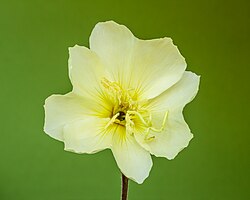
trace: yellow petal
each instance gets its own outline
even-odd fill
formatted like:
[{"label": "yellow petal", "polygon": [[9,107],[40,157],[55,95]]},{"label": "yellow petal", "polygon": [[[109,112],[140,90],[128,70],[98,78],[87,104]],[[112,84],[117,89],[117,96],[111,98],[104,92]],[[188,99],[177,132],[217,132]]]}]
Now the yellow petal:
[{"label": "yellow petal", "polygon": [[[134,45],[136,39],[130,31],[129,29],[122,25],[120,25],[112,21],[106,22],[101,22],[96,25],[93,30],[90,37],[90,49],[98,54],[98,55],[105,65],[109,72],[115,76],[117,79],[119,75],[123,76],[127,75],[127,71],[130,63],[131,55]],[[116,81],[118,80],[113,80]]]},{"label": "yellow petal", "polygon": [[105,70],[100,60],[96,54],[87,48],[85,47],[77,46],[76,44],[76,46],[69,48],[69,74],[73,87],[73,91],[79,95],[88,98],[94,99],[97,94],[97,90],[100,88],[100,84],[101,78],[105,76],[104,72]]},{"label": "yellow petal", "polygon": [[188,103],[193,100],[197,93],[199,88],[199,85],[200,77],[195,74],[196,73],[188,72],[186,71],[183,75],[180,81],[179,81],[173,86],[167,90],[159,96],[155,98],[150,101],[150,106],[154,109],[150,109],[154,112],[163,111],[173,110],[177,108],[182,108]]},{"label": "yellow petal", "polygon": [[88,117],[87,119],[75,121],[66,125],[63,130],[63,137],[65,145],[65,150],[70,151],[72,151],[76,153],[95,153],[110,147],[111,145],[112,139],[112,135],[105,131],[104,128],[105,124],[110,120],[106,118]]},{"label": "yellow petal", "polygon": [[[135,137],[139,144],[149,151],[152,154],[159,157],[165,157],[169,159],[173,159],[181,150],[188,146],[189,142],[193,137],[193,136],[188,126],[184,120],[183,117],[181,110],[180,111],[170,112],[169,111],[168,117],[165,128],[162,132],[157,132],[153,133],[149,136],[153,136],[153,140],[149,140],[145,139],[145,135],[141,133],[135,133]],[[159,115],[155,115],[154,118],[155,121],[160,121],[162,120],[162,116],[159,112]]]},{"label": "yellow petal", "polygon": [[78,119],[82,119],[86,114],[87,110],[84,106],[86,102],[83,99],[71,92],[65,95],[52,95],[45,100],[45,106],[44,104],[45,114],[45,118],[44,131],[49,135],[52,137],[61,141],[63,140],[62,136],[62,132],[64,125]]},{"label": "yellow petal", "polygon": [[130,179],[131,179],[140,184],[147,178],[151,169],[152,165],[152,160],[149,152],[147,151],[138,144],[133,136],[129,134],[126,134],[125,139],[123,136],[121,139],[121,135],[124,135],[123,131],[125,131],[124,127],[118,126],[113,135],[112,151],[118,166],[123,174]]},{"label": "yellow petal", "polygon": [[149,99],[157,96],[176,83],[182,76],[185,70],[186,66],[185,60],[180,53],[170,38],[160,38],[162,39],[144,40],[137,40],[134,47],[133,54],[133,59],[131,59],[130,68],[131,73],[130,74],[130,84],[134,86],[130,86],[128,87],[138,86],[141,91],[143,98]]},{"label": "yellow petal", "polygon": [[152,98],[158,95],[178,81],[181,77],[186,68],[186,64],[184,59],[170,38],[166,38],[150,40],[140,40],[133,36],[129,29],[122,25],[117,24],[114,22],[105,22],[103,23],[98,23],[93,30],[90,39],[90,46],[91,50],[95,51],[113,76],[114,80],[122,84],[125,88],[138,91],[142,98]]},{"label": "yellow petal", "polygon": [[72,92],[65,95],[52,95],[46,99],[44,107],[45,111],[45,118],[44,131],[52,137],[61,141],[63,140],[62,135],[62,131],[64,126],[69,123],[73,121],[84,119],[95,116],[96,117],[101,117],[105,118],[109,116],[112,108],[110,106],[104,99],[99,96],[96,96],[95,99],[91,99],[85,98],[74,93]]},{"label": "yellow petal", "polygon": [[189,72],[185,72],[181,80],[169,89],[159,96],[151,100],[149,108],[151,112],[152,118],[151,120],[153,128],[154,127],[160,128],[165,114],[167,113],[166,123],[164,124],[164,128],[162,132],[158,132],[150,131],[149,137],[153,137],[155,139],[149,140],[145,139],[145,135],[140,132],[136,133],[135,136],[136,140],[146,149],[152,154],[170,159],[173,159],[182,149],[186,147],[193,136],[190,130],[183,117],[182,111],[184,106],[194,98],[197,93],[199,84],[199,78],[196,74]]}]

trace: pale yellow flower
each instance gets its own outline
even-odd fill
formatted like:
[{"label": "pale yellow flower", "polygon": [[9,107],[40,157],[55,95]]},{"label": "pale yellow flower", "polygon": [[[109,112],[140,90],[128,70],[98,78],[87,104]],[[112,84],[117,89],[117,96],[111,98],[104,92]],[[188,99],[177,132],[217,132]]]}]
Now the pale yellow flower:
[{"label": "pale yellow flower", "polygon": [[69,76],[74,89],[66,95],[53,95],[47,98],[45,104],[45,122],[44,129],[47,134],[56,139],[64,142],[65,150],[77,153],[94,153],[109,148],[112,152],[119,168],[124,175],[138,183],[142,183],[148,176],[152,166],[151,155],[173,159],[182,149],[186,147],[193,136],[188,126],[184,120],[182,112],[185,105],[192,100],[198,91],[199,77],[194,73],[185,71],[186,67],[186,62],[170,38],[165,38],[149,40],[141,40],[135,37],[125,26],[110,21],[96,24],[90,36],[90,49],[76,45],[69,49]]}]

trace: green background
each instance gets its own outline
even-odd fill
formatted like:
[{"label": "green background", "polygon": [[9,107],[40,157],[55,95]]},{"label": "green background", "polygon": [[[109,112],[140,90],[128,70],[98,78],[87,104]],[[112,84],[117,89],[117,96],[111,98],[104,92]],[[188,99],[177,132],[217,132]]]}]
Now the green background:
[{"label": "green background", "polygon": [[230,1],[226,0],[194,1],[188,0],[156,1],[117,1],[113,0],[97,1],[42,0],[38,1],[0,0],[0,82],[1,90],[0,107],[0,200],[83,200],[120,199],[120,174],[110,150],[91,155],[79,155],[63,151],[63,144],[47,136],[43,131],[44,113],[43,106],[45,98],[54,93],[67,93],[72,89],[68,76],[67,62],[68,56],[68,47],[76,44],[88,46],[88,39],[94,25],[100,21],[113,20],[129,27],[136,36],[143,39],[157,38],[167,36],[171,36],[188,62],[188,69],[201,75],[200,91],[196,99],[185,108],[185,116],[195,137],[187,148],[171,161],[161,158],[153,158],[154,165],[149,178],[141,185],[130,182],[130,200],[236,200],[245,200],[250,198],[250,155],[249,106],[250,100],[249,87],[250,5],[247,0]]}]

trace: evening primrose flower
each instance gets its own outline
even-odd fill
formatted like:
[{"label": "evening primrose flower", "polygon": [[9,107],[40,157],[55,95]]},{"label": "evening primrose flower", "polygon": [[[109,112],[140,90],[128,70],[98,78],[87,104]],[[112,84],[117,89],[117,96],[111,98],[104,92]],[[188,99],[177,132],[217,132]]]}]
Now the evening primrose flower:
[{"label": "evening primrose flower", "polygon": [[47,134],[56,139],[64,142],[65,150],[77,153],[95,153],[105,149],[111,149],[117,164],[122,173],[127,177],[141,184],[148,176],[152,166],[151,154],[161,158],[173,159],[182,149],[186,147],[193,136],[182,115],[183,107],[192,100],[198,91],[199,77],[194,73],[185,71],[187,63],[170,38],[165,38],[149,40],[142,40],[135,37],[128,28],[111,21],[96,24],[90,36],[90,48],[83,47],[77,45],[69,49],[69,75],[73,88],[72,92],[62,95],[52,95],[45,100],[45,122],[44,129]]}]

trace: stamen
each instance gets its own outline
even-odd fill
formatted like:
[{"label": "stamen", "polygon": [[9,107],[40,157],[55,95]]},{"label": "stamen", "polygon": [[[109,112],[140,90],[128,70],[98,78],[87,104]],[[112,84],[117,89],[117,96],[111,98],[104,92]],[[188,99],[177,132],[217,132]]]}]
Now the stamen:
[{"label": "stamen", "polygon": [[[168,112],[166,112],[163,119],[162,125],[160,129],[155,128],[151,126],[149,127],[148,128],[146,132],[145,137],[144,139],[148,141],[148,142],[152,141],[155,137],[156,136],[152,136],[148,137],[150,133],[150,129],[151,130],[155,132],[159,132],[159,133],[163,131],[165,127],[166,122],[168,114]],[[151,123],[151,117],[152,119],[151,113],[149,117]]]},{"label": "stamen", "polygon": [[120,114],[121,113],[118,113],[112,117],[105,127],[106,130],[110,125],[114,123],[116,119]]},{"label": "stamen", "polygon": [[159,129],[153,127],[149,127],[152,131],[157,132],[162,132],[163,131],[165,127],[166,121],[168,114],[168,112],[166,112],[164,116],[161,128]]},{"label": "stamen", "polygon": [[108,79],[104,78],[102,78],[101,83],[105,88],[109,89],[110,87],[111,83]]},{"label": "stamen", "polygon": [[116,82],[112,82],[105,78],[103,78],[101,83],[108,94],[113,104],[112,114],[114,116],[110,120],[105,127],[106,130],[111,124],[115,123],[126,127],[126,133],[133,134],[136,123],[135,119],[140,121],[140,124],[145,131],[145,140],[150,141],[156,137],[154,135],[150,135],[151,131],[156,132],[161,132],[164,130],[167,120],[168,112],[165,113],[162,123],[161,127],[159,128],[152,126],[152,117],[151,113],[147,107],[148,103],[148,100],[137,101],[137,94],[133,88],[122,88],[120,84]]},{"label": "stamen", "polygon": [[129,111],[126,113],[131,114],[137,115],[143,124],[148,127],[148,123],[145,122],[145,121],[139,112],[135,111]]},{"label": "stamen", "polygon": [[126,129],[126,131],[130,134],[134,133],[133,132],[134,123],[131,119],[131,117],[129,113],[127,112],[125,119],[126,119],[126,125],[125,123]]},{"label": "stamen", "polygon": [[155,136],[151,136],[146,138],[145,136],[145,140],[148,142],[153,141],[155,138]]}]

